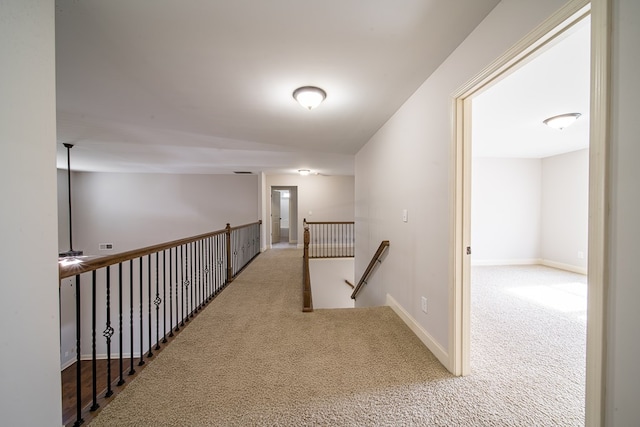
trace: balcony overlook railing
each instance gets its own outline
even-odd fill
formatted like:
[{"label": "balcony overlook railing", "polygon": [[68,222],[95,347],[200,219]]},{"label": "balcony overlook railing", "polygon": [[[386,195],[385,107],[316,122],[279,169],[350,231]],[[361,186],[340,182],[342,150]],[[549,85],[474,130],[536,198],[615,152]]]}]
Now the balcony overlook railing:
[{"label": "balcony overlook railing", "polygon": [[303,223],[305,230],[309,230],[309,258],[337,258],[354,257],[355,238],[354,221],[338,222],[309,222],[304,219]]},{"label": "balcony overlook railing", "polygon": [[309,312],[313,311],[310,270],[309,265],[309,260],[317,258],[345,258],[354,257],[355,236],[354,227],[355,223],[353,221],[341,222],[308,222],[305,218],[303,222],[304,230],[303,273],[303,312]]},{"label": "balcony overlook railing", "polygon": [[[97,410],[104,399],[113,395],[115,387],[124,386],[127,377],[136,373],[135,366],[144,366],[146,358],[150,358],[180,330],[209,302],[226,287],[241,270],[260,253],[260,221],[236,227],[228,225],[225,229],[184,239],[104,257],[79,257],[60,260],[59,280],[70,279],[75,287],[76,370],[75,403],[72,414],[63,414],[63,423],[78,426],[84,422],[83,415]],[[91,393],[91,404],[83,405],[81,360],[89,356],[81,351],[90,347],[92,364]],[[98,394],[97,359],[107,359],[106,390],[102,396]],[[112,377],[111,366],[112,359],[118,362],[117,377]],[[102,327],[101,335],[105,338],[98,341],[97,334]]]}]

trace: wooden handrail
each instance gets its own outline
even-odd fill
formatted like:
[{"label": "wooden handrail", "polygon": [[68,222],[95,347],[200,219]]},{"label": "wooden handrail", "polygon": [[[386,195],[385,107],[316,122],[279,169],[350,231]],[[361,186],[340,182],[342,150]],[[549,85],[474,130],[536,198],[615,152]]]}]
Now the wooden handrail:
[{"label": "wooden handrail", "polygon": [[355,300],[357,295],[364,284],[366,284],[366,281],[373,270],[375,266],[376,262],[381,262],[380,259],[383,253],[390,244],[388,240],[383,240],[372,258],[363,275],[352,293],[351,298]]},{"label": "wooden handrail", "polygon": [[303,305],[302,312],[313,312],[312,294],[310,280],[309,257],[309,241],[310,239],[309,228],[305,223],[304,234],[303,266]]},{"label": "wooden handrail", "polygon": [[179,246],[187,244],[220,234],[229,233],[230,231],[256,224],[261,224],[262,220],[232,228],[228,224],[227,228],[187,238],[172,241],[142,248],[106,256],[94,256],[82,257],[82,262],[75,264],[66,265],[59,263],[59,278],[62,279],[102,268],[108,266],[113,265]]},{"label": "wooden handrail", "polygon": [[330,221],[314,222],[310,222],[305,220],[307,219],[304,219],[303,223],[311,225],[318,224],[355,224],[355,222],[353,221]]}]

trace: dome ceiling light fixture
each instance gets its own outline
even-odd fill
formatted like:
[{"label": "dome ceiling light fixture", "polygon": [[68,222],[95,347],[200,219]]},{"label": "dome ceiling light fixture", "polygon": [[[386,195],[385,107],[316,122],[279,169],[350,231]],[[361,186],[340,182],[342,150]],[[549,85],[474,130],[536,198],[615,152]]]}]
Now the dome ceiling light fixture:
[{"label": "dome ceiling light fixture", "polygon": [[326,92],[322,89],[317,87],[311,86],[305,86],[296,89],[293,93],[293,98],[305,108],[310,110],[315,108],[319,105],[325,100],[326,96]]},{"label": "dome ceiling light fixture", "polygon": [[310,170],[306,169],[299,169],[298,172],[301,176],[308,176],[310,174]]},{"label": "dome ceiling light fixture", "polygon": [[567,127],[574,123],[581,115],[581,113],[567,113],[548,118],[542,122],[550,127],[555,129],[562,130]]}]

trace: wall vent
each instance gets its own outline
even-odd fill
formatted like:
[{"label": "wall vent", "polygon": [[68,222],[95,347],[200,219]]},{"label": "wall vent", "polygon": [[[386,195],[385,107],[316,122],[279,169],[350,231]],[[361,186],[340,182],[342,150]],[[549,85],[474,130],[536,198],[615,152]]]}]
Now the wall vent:
[{"label": "wall vent", "polygon": [[234,171],[234,174],[253,174],[252,172],[248,171]]}]

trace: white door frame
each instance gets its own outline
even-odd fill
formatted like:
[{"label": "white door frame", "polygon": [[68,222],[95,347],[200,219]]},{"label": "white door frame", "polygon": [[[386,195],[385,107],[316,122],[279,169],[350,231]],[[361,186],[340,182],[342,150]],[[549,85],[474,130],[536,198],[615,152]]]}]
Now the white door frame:
[{"label": "white door frame", "polygon": [[606,208],[608,199],[607,176],[609,121],[610,53],[610,0],[572,0],[474,78],[453,94],[452,185],[452,213],[451,235],[454,242],[450,256],[451,273],[449,370],[456,375],[468,375],[470,371],[470,258],[466,249],[471,246],[470,236],[471,182],[471,98],[508,73],[534,53],[562,34],[575,23],[591,13],[591,85],[589,175],[588,311],[587,316],[586,405],[586,426],[599,426],[604,424],[605,289],[607,218]]}]

